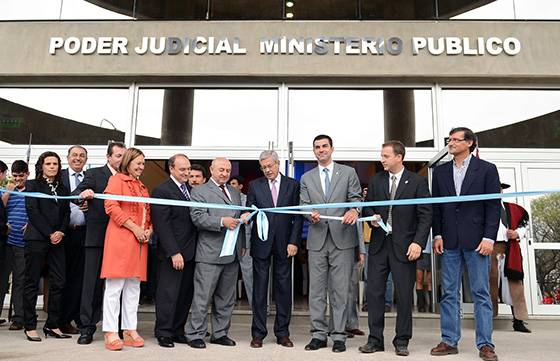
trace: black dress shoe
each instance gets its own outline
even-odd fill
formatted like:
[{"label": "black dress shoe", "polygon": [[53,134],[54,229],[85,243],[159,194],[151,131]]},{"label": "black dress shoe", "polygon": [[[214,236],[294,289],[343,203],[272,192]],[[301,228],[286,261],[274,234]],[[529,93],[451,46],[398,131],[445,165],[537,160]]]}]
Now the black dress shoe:
[{"label": "black dress shoe", "polygon": [[21,324],[17,322],[12,322],[10,326],[9,325],[9,330],[13,330],[11,331],[18,330],[22,330],[23,328],[23,324]]},{"label": "black dress shoe", "polygon": [[228,337],[228,336],[225,335],[216,339],[212,339],[211,338],[210,343],[225,346],[236,346],[236,342]]},{"label": "black dress shoe", "polygon": [[59,339],[64,339],[71,338],[71,336],[63,333],[58,333],[47,327],[43,327],[43,331],[45,335],[45,338],[50,337],[48,336],[53,337]]},{"label": "black dress shoe", "polygon": [[405,345],[395,345],[395,354],[399,356],[409,356],[409,352],[407,346]]},{"label": "black dress shoe", "polygon": [[172,341],[176,343],[184,344],[188,344],[189,343],[187,337],[184,335],[175,335],[174,337],[173,335]]},{"label": "black dress shoe", "polygon": [[317,350],[321,348],[326,348],[327,346],[327,341],[323,341],[319,339],[315,338],[311,338],[313,339],[305,346],[305,350],[308,351],[312,351]]},{"label": "black dress shoe", "polygon": [[384,347],[379,345],[376,345],[372,343],[369,342],[364,345],[359,347],[359,351],[363,353],[367,353],[382,352],[384,351]]},{"label": "black dress shoe", "polygon": [[188,345],[193,348],[201,349],[206,348],[206,344],[205,344],[204,340],[200,339],[196,339],[189,341]]},{"label": "black dress shoe", "polygon": [[514,331],[525,333],[531,333],[532,331],[526,327],[526,323],[521,320],[514,319],[513,323],[513,327]]},{"label": "black dress shoe", "polygon": [[344,342],[342,341],[334,341],[332,348],[332,352],[338,353],[347,351],[346,350],[346,347]]},{"label": "black dress shoe", "polygon": [[80,335],[77,341],[78,344],[83,345],[91,344],[93,339],[93,335],[88,333],[84,333]]},{"label": "black dress shoe", "polygon": [[172,348],[174,347],[174,343],[171,337],[159,336],[158,335],[157,339],[159,346],[167,348]]}]

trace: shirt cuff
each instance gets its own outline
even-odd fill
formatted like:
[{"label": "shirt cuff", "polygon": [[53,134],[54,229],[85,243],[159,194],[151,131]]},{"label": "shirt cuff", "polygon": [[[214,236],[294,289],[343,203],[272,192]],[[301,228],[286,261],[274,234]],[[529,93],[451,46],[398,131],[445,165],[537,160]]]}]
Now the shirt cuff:
[{"label": "shirt cuff", "polygon": [[521,228],[517,228],[516,231],[518,234],[518,238],[525,238],[527,232],[527,228],[525,227],[519,227]]},{"label": "shirt cuff", "polygon": [[220,227],[224,227],[223,221],[223,217],[221,217],[220,220]]},{"label": "shirt cuff", "polygon": [[434,238],[434,240],[437,240],[442,239],[442,236],[440,235],[436,235]]},{"label": "shirt cuff", "polygon": [[485,238],[482,239],[482,241],[486,241],[492,243],[493,243],[496,241],[488,238],[483,237]]}]

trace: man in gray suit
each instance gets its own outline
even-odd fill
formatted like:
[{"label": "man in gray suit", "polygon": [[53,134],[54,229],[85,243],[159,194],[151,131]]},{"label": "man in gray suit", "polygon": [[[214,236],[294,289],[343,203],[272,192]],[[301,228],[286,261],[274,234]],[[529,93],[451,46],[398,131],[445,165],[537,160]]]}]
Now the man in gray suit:
[{"label": "man in gray suit", "polygon": [[[353,208],[315,209],[308,218],[311,223],[308,234],[307,245],[309,256],[309,275],[310,281],[309,306],[312,330],[312,341],[305,346],[305,350],[316,350],[327,346],[328,323],[326,319],[327,289],[332,307],[332,329],[330,335],[333,341],[332,352],[345,352],[348,292],[358,239],[357,229],[355,225],[360,210]],[[318,166],[304,174],[301,179],[300,204],[305,205],[313,204],[355,202],[361,201],[361,189],[358,177],[353,168],[332,161],[333,148],[332,139],[327,135],[318,135],[313,142],[313,150],[318,162]],[[323,219],[322,216],[343,216],[343,221]]]},{"label": "man in gray suit", "polygon": [[[223,209],[191,208],[191,218],[199,232],[195,259],[196,263],[194,278],[194,292],[191,310],[191,318],[187,328],[187,337],[192,348],[206,348],[203,338],[207,331],[207,313],[209,305],[212,304],[212,313],[211,317],[212,327],[211,343],[227,346],[236,346],[235,342],[227,336],[229,329],[234,306],[239,264],[234,251],[233,255],[220,257],[227,229],[234,230],[239,224],[240,211],[236,210]],[[225,158],[216,158],[210,167],[211,177],[208,182],[192,189],[191,201],[216,204],[241,205],[240,193],[234,188],[226,184],[231,174],[231,163]],[[241,254],[245,252],[245,237],[243,225],[241,225],[235,247],[242,247]]]}]

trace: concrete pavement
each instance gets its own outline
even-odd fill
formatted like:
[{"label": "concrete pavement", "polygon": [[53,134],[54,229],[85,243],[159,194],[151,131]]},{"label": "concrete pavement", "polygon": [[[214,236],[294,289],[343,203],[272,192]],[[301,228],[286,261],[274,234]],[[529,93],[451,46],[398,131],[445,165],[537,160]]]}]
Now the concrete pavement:
[{"label": "concrete pavement", "polygon": [[[291,337],[295,344],[294,349],[285,348],[275,344],[275,338],[270,336],[266,339],[262,349],[253,349],[249,348],[251,319],[249,315],[234,315],[230,336],[239,343],[236,347],[225,347],[207,343],[207,349],[196,350],[184,345],[176,344],[174,349],[165,349],[158,346],[153,334],[153,314],[142,314],[138,332],[146,338],[146,346],[140,349],[126,348],[118,353],[104,350],[102,332],[96,333],[93,344],[84,346],[76,344],[76,336],[68,340],[47,339],[37,343],[27,341],[22,331],[9,331],[7,326],[0,327],[0,360],[24,361],[28,360],[47,361],[76,360],[80,361],[101,360],[105,361],[118,360],[132,360],[136,361],[153,360],[194,360],[199,361],[232,360],[255,361],[267,360],[290,361],[302,360],[310,361],[347,360],[403,360],[395,355],[391,342],[394,332],[394,314],[386,318],[386,328],[385,353],[360,354],[357,347],[366,342],[366,336],[356,337],[347,341],[348,352],[336,354],[329,349],[333,345],[329,340],[329,348],[316,351],[304,351],[305,344],[310,340],[308,316],[294,316],[291,328]],[[511,331],[511,321],[503,319],[497,321],[494,339],[499,359],[505,361],[560,360],[560,319],[532,320],[530,324],[533,334],[522,334]],[[449,361],[479,360],[474,344],[474,332],[471,319],[464,320],[463,337],[459,347],[459,356],[433,357],[429,355],[429,349],[439,342],[439,322],[437,315],[427,317],[415,316],[414,329],[414,337],[409,347],[410,353],[409,360]],[[367,330],[367,319],[363,316],[360,320],[362,330]],[[269,331],[273,321],[269,318]],[[40,320],[39,328],[44,324]]]}]

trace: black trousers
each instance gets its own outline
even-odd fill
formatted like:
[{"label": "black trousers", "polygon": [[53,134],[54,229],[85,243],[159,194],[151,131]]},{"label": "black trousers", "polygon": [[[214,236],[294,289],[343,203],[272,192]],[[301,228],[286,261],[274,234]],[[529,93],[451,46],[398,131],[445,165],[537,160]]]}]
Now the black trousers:
[{"label": "black trousers", "polygon": [[80,304],[83,280],[85,255],[84,246],[86,231],[85,225],[68,231],[65,238],[66,270],[66,282],[63,294],[63,308],[62,325],[66,325],[74,321],[79,328],[81,324],[80,317]]},{"label": "black trousers", "polygon": [[185,261],[183,270],[174,270],[170,257],[163,260],[159,260],[158,269],[158,279],[156,293],[156,310],[155,337],[162,337],[185,336],[185,326],[192,302],[194,289],[193,281],[194,275],[195,263],[194,259],[186,262]]},{"label": "black trousers", "polygon": [[407,346],[412,336],[412,315],[413,295],[415,282],[416,262],[402,262],[397,259],[393,249],[392,236],[388,235],[384,240],[384,244],[380,251],[376,254],[369,254],[368,261],[368,275],[367,294],[368,306],[369,342],[379,346],[384,346],[384,339],[383,335],[385,314],[384,313],[386,284],[388,275],[392,271],[392,277],[397,300],[396,334],[393,340],[393,345],[402,345]]},{"label": "black trousers", "polygon": [[10,273],[12,273],[11,302],[13,305],[13,309],[12,322],[20,324],[23,324],[23,293],[25,277],[25,257],[24,248],[6,244],[5,247],[5,259],[1,265],[3,269],[1,272],[5,272],[6,279],[2,279],[0,286],[0,310],[4,302],[5,296],[8,290],[8,277]]},{"label": "black trousers", "polygon": [[273,286],[276,309],[276,314],[274,326],[274,333],[277,338],[285,336],[289,336],[289,326],[291,317],[292,299],[291,267],[292,259],[285,256],[275,256],[264,258],[258,258],[253,255],[253,300],[252,309],[253,313],[251,333],[254,338],[264,339],[267,335],[267,315],[268,297],[269,271],[272,257],[273,271]]},{"label": "black trousers", "polygon": [[24,324],[25,330],[35,330],[37,325],[37,320],[36,307],[41,275],[45,262],[48,266],[49,293],[48,302],[48,315],[45,326],[51,329],[61,327],[62,305],[62,297],[65,284],[65,257],[64,240],[56,245],[51,244],[49,240],[27,240],[25,248],[25,266],[24,303]]},{"label": "black trousers", "polygon": [[101,320],[104,285],[103,281],[100,277],[103,253],[103,247],[85,247],[85,253],[84,268],[82,290],[80,305],[80,332],[83,334],[93,334],[96,330],[96,324]]}]

